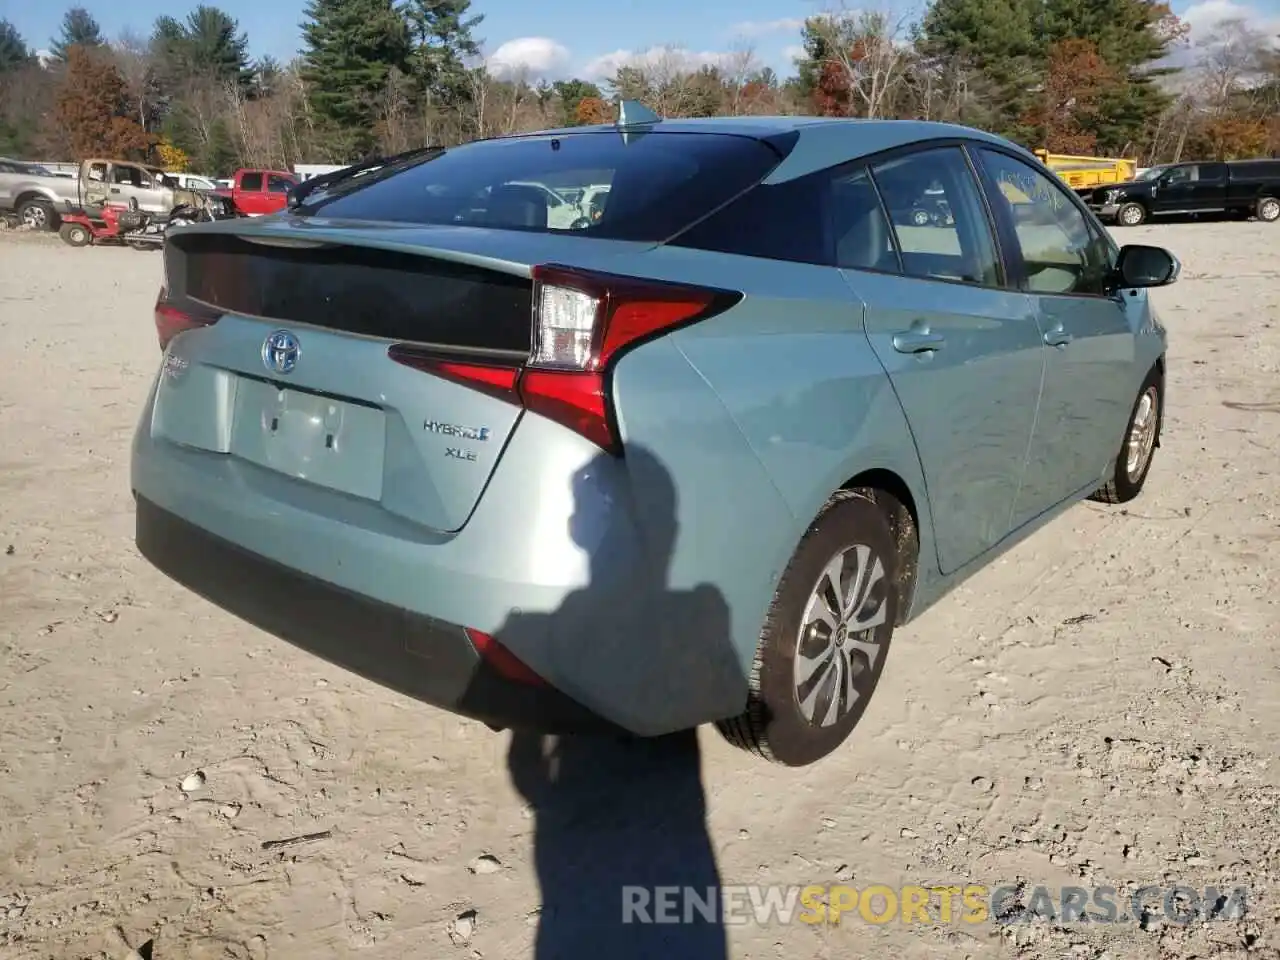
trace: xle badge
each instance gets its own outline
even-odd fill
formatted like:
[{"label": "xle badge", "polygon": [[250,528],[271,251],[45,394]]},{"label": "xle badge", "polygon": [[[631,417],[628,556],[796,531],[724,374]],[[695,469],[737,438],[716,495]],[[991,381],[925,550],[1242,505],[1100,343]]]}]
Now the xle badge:
[{"label": "xle badge", "polygon": [[472,451],[458,448],[448,447],[445,452],[446,458],[455,458],[471,462],[475,462],[477,458],[476,454]]}]

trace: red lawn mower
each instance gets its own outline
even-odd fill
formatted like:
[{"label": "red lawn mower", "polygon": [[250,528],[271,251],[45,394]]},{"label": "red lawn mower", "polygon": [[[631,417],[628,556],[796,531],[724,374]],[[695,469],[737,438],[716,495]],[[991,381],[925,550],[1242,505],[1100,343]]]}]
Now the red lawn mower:
[{"label": "red lawn mower", "polygon": [[167,221],[159,221],[151,215],[138,209],[136,199],[131,199],[128,206],[105,204],[91,212],[83,209],[73,213],[62,214],[59,235],[63,241],[75,248],[95,244],[123,243],[136,249],[147,249],[162,246],[167,230],[171,227],[214,219],[212,211],[198,209],[187,204],[175,207]]}]

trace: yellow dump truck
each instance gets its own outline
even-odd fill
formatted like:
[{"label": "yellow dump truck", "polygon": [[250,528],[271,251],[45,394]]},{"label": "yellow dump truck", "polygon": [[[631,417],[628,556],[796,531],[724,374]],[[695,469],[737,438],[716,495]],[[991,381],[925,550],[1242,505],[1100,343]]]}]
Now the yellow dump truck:
[{"label": "yellow dump truck", "polygon": [[1077,192],[1088,191],[1100,186],[1133,180],[1137,174],[1137,161],[1131,159],[1053,154],[1043,149],[1033,151],[1038,159],[1054,172],[1069,186]]}]

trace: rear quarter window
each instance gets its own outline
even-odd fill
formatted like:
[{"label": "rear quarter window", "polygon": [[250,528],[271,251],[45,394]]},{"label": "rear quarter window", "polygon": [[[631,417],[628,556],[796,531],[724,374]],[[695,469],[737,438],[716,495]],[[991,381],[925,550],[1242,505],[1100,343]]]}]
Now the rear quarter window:
[{"label": "rear quarter window", "polygon": [[[772,145],[754,137],[725,134],[651,131],[624,135],[612,130],[554,136],[543,135],[476,142],[400,167],[396,165],[316,191],[294,212],[373,221],[469,225],[502,229],[572,233],[601,238],[648,242],[663,242],[760,181],[779,163],[795,139]],[[579,202],[553,202],[577,195]]]},{"label": "rear quarter window", "polygon": [[826,238],[824,204],[828,191],[830,173],[823,172],[777,184],[760,184],[710,216],[694,224],[675,239],[672,244],[697,249],[753,257],[823,265],[832,264],[832,252]]},{"label": "rear quarter window", "polygon": [[242,175],[240,182],[240,189],[244,191],[261,191],[263,186],[263,176],[261,172],[255,173],[246,173]]}]

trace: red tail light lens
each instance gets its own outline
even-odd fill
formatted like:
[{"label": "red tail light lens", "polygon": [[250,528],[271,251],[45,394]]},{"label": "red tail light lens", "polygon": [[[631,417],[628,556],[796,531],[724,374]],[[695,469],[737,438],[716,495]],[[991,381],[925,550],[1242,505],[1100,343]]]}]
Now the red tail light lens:
[{"label": "red tail light lens", "polygon": [[533,686],[546,686],[546,681],[490,635],[465,627],[466,633],[476,651],[482,659],[500,675],[509,680]]},{"label": "red tail light lens", "polygon": [[578,270],[557,265],[534,267],[534,347],[523,370],[433,358],[399,344],[390,349],[391,358],[521,404],[528,410],[571,428],[607,451],[619,452],[620,444],[609,403],[607,380],[610,368],[624,350],[677,327],[715,315],[742,300],[741,293]]},{"label": "red tail light lens", "polygon": [[212,325],[218,317],[193,314],[180,309],[167,300],[166,291],[162,288],[156,302],[154,310],[154,321],[161,351],[165,350],[172,339],[178,335],[189,330]]}]

